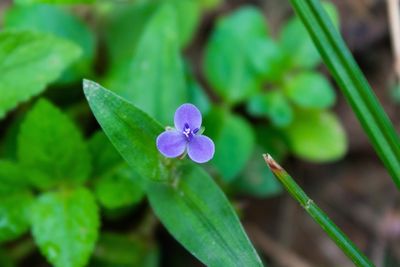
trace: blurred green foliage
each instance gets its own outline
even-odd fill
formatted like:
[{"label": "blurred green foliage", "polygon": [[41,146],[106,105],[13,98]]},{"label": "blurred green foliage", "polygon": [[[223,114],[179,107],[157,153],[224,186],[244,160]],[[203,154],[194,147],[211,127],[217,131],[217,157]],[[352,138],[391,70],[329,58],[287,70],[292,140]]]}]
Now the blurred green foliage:
[{"label": "blurred green foliage", "polygon": [[[210,175],[231,195],[240,194],[262,197],[271,197],[281,193],[281,187],[264,165],[261,154],[267,151],[280,161],[291,155],[314,162],[327,162],[341,158],[347,150],[346,136],[336,115],[329,110],[335,103],[335,92],[329,80],[317,70],[322,60],[298,18],[291,18],[282,27],[277,37],[272,35],[263,11],[253,6],[245,6],[218,17],[207,39],[200,71],[196,59],[184,57],[184,50],[194,44],[203,15],[222,4],[220,0],[145,0],[121,2],[85,0],[16,0],[5,12],[0,39],[0,115],[1,120],[0,162],[0,242],[7,245],[11,241],[22,244],[29,238],[26,234],[31,228],[33,239],[48,262],[57,267],[104,266],[159,266],[159,248],[153,234],[154,227],[144,234],[141,227],[133,228],[126,234],[98,230],[103,221],[118,220],[118,214],[133,212],[146,196],[161,221],[180,242],[201,260],[221,266],[234,262],[238,250],[246,251],[249,266],[258,266],[256,257],[230,204]],[[169,181],[174,164],[157,153],[154,137],[163,130],[161,126],[173,125],[173,115],[176,108],[184,102],[194,103],[203,113],[206,132],[216,143],[215,158],[206,166],[209,174],[197,167],[183,168],[180,184],[176,188],[162,182]],[[107,98],[93,104],[88,93],[88,100],[94,113],[103,118],[99,122],[107,134],[97,129],[81,91],[82,78],[97,80],[135,106]],[[1,246],[0,266],[13,266],[20,258],[6,256],[9,246]],[[338,26],[338,16],[333,6],[326,3],[326,8]],[[193,235],[203,238],[208,247],[198,243]],[[146,224],[145,218],[137,217],[137,224]],[[87,86],[100,90],[97,84],[86,82]],[[22,257],[31,257],[32,250],[28,250]],[[204,74],[205,80],[199,79],[199,72]],[[188,224],[193,226],[193,233],[187,229]]]}]

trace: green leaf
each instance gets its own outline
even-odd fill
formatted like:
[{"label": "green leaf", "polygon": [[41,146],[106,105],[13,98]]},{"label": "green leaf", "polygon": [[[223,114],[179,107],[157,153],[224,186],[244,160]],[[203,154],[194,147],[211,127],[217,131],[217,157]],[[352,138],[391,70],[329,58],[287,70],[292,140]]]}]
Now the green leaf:
[{"label": "green leaf", "polygon": [[208,113],[211,109],[211,104],[208,96],[206,93],[204,88],[200,85],[188,64],[185,64],[186,68],[186,78],[188,94],[188,102],[193,104],[200,110],[202,114],[204,114]]},{"label": "green leaf", "polygon": [[[156,136],[162,131],[162,127],[155,122],[143,112],[113,93],[90,81],[85,81],[84,86],[85,93],[94,114],[108,137],[127,162],[146,180],[147,193],[154,209],[163,222],[175,237],[195,255],[209,266],[231,266],[234,262],[244,263],[243,266],[262,266],[259,259],[244,233],[242,228],[227,199],[207,174],[199,170],[180,175],[182,170],[173,165],[173,161],[164,159],[155,147]],[[171,181],[166,168],[170,168],[171,173],[175,173],[174,178],[183,177],[178,183]]]},{"label": "green leaf", "polygon": [[225,1],[223,0],[199,0],[200,5],[206,10],[212,9],[217,7],[223,3]]},{"label": "green leaf", "polygon": [[286,69],[285,55],[282,50],[275,41],[269,38],[264,37],[255,39],[251,44],[246,46],[247,52],[247,57],[248,57],[252,67],[257,74],[257,77],[260,76],[264,82],[264,80],[271,82],[276,81],[280,81]]},{"label": "green leaf", "polygon": [[[116,72],[120,72],[129,67],[130,63],[134,57],[137,46],[147,24],[160,7],[160,2],[145,1],[143,2],[137,1],[131,4],[121,3],[111,5],[107,11],[108,18],[105,27],[105,38],[111,62],[111,72],[110,76],[117,75]],[[185,46],[191,40],[198,23],[200,16],[199,4],[195,1],[177,0],[163,0],[162,2],[169,3],[175,9],[177,16],[178,37],[180,45]]]},{"label": "green leaf", "polygon": [[278,127],[283,127],[288,125],[292,122],[293,118],[293,112],[292,108],[284,95],[281,90],[273,90],[261,93],[254,96],[249,100],[248,105],[248,110],[252,115],[259,116],[265,116],[271,120],[272,124]]},{"label": "green leaf", "polygon": [[328,80],[322,75],[316,72],[304,72],[298,74],[289,80],[285,85],[284,89],[287,96],[297,105],[304,108],[321,109],[332,107],[335,102],[336,98],[334,90]]},{"label": "green leaf", "polygon": [[[156,144],[156,137],[164,130],[161,126],[145,113],[120,97],[97,84],[91,81],[84,80],[84,92],[94,115],[113,145],[133,169],[143,178],[149,180],[164,180],[168,178],[167,172],[165,166],[161,163],[166,159],[157,151]],[[172,116],[173,113],[168,115]]]},{"label": "green leaf", "polygon": [[289,151],[288,142],[284,133],[285,129],[277,129],[272,126],[266,126],[262,125],[255,128],[257,140],[258,145],[264,150],[263,153],[267,153],[273,156],[277,160],[281,161],[287,156]]},{"label": "green leaf", "polygon": [[73,15],[60,7],[42,4],[35,4],[37,5],[21,6],[14,6],[6,11],[4,18],[5,29],[31,30],[39,32],[52,34],[58,37],[66,39],[74,43],[80,47],[83,53],[79,60],[65,72],[61,80],[67,82],[74,80],[84,74],[89,73],[95,54],[95,41],[94,36],[85,24]]},{"label": "green leaf", "polygon": [[175,184],[159,183],[153,183],[149,188],[148,195],[151,205],[160,219],[172,235],[195,256],[208,266],[244,266],[248,267],[257,266],[263,266],[256,252],[245,234],[243,229],[229,202],[222,192],[208,174],[199,168],[195,167],[182,169],[181,179],[175,176]]},{"label": "green leaf", "polygon": [[177,20],[179,32],[180,46],[185,47],[192,39],[195,32],[200,21],[201,10],[200,9],[201,7],[198,1],[176,0],[166,0],[166,2],[171,4],[176,10]]},{"label": "green leaf", "polygon": [[[3,193],[0,197],[0,243],[5,241],[9,241],[14,239],[18,237],[28,231],[30,223],[29,222],[30,206],[33,199],[31,193],[25,190],[17,192],[8,192],[5,196]],[[3,182],[3,177],[0,177],[0,182]]]},{"label": "green leaf", "polygon": [[336,116],[332,113],[323,111],[324,112],[298,112],[294,122],[290,125],[286,131],[292,152],[299,157],[310,161],[319,162],[333,161],[343,157],[347,150],[347,141],[345,132]]},{"label": "green leaf", "polygon": [[37,200],[33,207],[32,216],[32,231],[34,239],[39,248],[42,253],[53,266],[58,267],[82,267],[86,265],[93,250],[98,236],[99,220],[98,209],[94,198],[88,190],[83,188],[69,191],[48,192],[41,195]]},{"label": "green leaf", "polygon": [[105,39],[110,60],[111,70],[110,76],[117,75],[117,73],[129,67],[131,61],[135,54],[136,49],[141,36],[142,36],[145,26],[157,9],[158,4],[153,2],[136,3],[130,4],[124,4],[112,5],[109,11],[109,16],[104,30],[105,32]]},{"label": "green leaf", "polygon": [[28,114],[21,126],[20,133],[18,137],[18,156],[21,163],[25,168],[31,170],[30,179],[33,185],[41,189],[46,189],[63,184],[71,184],[75,185],[84,183],[90,173],[91,168],[89,151],[79,131],[70,119],[57,108],[45,99],[39,100]]},{"label": "green leaf", "polygon": [[227,182],[233,181],[245,166],[253,151],[255,141],[255,137],[252,129],[246,120],[238,116],[223,110],[215,109],[205,118],[205,127],[209,136],[215,143],[215,154],[211,162],[217,168],[223,179]]},{"label": "green leaf", "polygon": [[16,266],[13,260],[10,256],[8,252],[6,250],[0,249],[0,266],[5,267],[16,267]]},{"label": "green leaf", "polygon": [[17,139],[20,127],[21,124],[25,114],[19,113],[14,116],[13,115],[13,119],[4,130],[3,137],[0,144],[0,156],[4,158],[6,158],[10,160],[16,160],[17,158]]},{"label": "green leaf", "polygon": [[260,89],[260,78],[270,69],[267,64],[270,55],[275,55],[275,52],[269,50],[273,46],[268,43],[268,32],[265,19],[263,15],[258,9],[251,7],[243,7],[234,13],[219,20],[206,46],[204,64],[204,69],[206,77],[216,92],[227,102],[234,104],[247,98]]},{"label": "green leaf", "polygon": [[22,5],[28,5],[41,3],[52,4],[89,4],[94,3],[98,0],[14,0],[15,4]]},{"label": "green leaf", "polygon": [[94,174],[97,178],[94,183],[96,196],[101,204],[108,209],[112,209],[119,208],[135,204],[139,202],[143,198],[144,194],[138,175],[134,172],[122,158],[107,138],[104,133],[98,131],[91,139],[89,144],[92,154]]},{"label": "green leaf", "polygon": [[265,163],[261,156],[265,152],[261,147],[257,147],[244,171],[239,177],[233,184],[234,188],[239,192],[261,198],[270,197],[274,196],[282,192],[282,188],[278,181],[275,178],[273,174],[270,170],[265,168]]},{"label": "green leaf", "polygon": [[5,195],[17,192],[27,188],[29,183],[27,179],[29,172],[24,171],[20,164],[11,161],[5,160],[0,160],[0,195]]},{"label": "green leaf", "polygon": [[335,29],[332,23],[318,1],[314,0],[303,1],[291,0],[292,5],[299,15],[324,59],[327,66],[336,80],[368,136],[376,151],[391,175],[398,189],[400,189],[400,140],[398,135],[390,120],[361,71],[339,33]]},{"label": "green leaf", "polygon": [[45,87],[59,77],[63,70],[79,57],[80,53],[79,47],[67,41],[48,35],[23,31],[4,31],[0,33],[0,93],[0,118],[4,117],[5,113],[14,108],[20,103],[44,91]]},{"label": "green leaf", "polygon": [[[291,67],[298,68],[306,68],[310,69],[315,67],[322,62],[320,55],[310,37],[306,29],[298,17],[294,17],[283,27],[280,38],[280,45],[286,54],[288,58],[286,60]],[[338,27],[339,23],[339,19],[337,11],[334,5],[329,3],[324,3],[324,7],[329,13],[329,15],[334,21],[335,26]]]},{"label": "green leaf", "polygon": [[137,47],[135,56],[129,66],[115,77],[109,79],[109,87],[114,91],[154,117],[165,125],[172,123],[172,117],[177,107],[187,101],[187,91],[185,83],[185,77],[182,59],[179,54],[179,43],[178,32],[174,10],[171,6],[163,5],[152,17],[146,27]]},{"label": "green leaf", "polygon": [[157,246],[152,241],[130,234],[130,236],[111,233],[101,233],[100,238],[94,253],[90,266],[97,267],[127,267],[131,266],[146,267],[159,267],[159,252]]}]

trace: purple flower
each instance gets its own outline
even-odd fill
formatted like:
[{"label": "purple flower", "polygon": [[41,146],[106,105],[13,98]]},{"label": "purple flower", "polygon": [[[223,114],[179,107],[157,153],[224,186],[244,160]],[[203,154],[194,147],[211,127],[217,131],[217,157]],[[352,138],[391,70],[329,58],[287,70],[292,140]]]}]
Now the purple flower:
[{"label": "purple flower", "polygon": [[158,150],[166,157],[170,158],[174,158],[184,154],[186,150],[190,158],[195,162],[200,163],[204,163],[208,161],[213,157],[215,149],[213,141],[208,136],[201,135],[200,130],[202,119],[202,115],[195,105],[186,103],[180,106],[175,112],[174,119],[175,128],[168,129],[159,135],[156,142]]}]

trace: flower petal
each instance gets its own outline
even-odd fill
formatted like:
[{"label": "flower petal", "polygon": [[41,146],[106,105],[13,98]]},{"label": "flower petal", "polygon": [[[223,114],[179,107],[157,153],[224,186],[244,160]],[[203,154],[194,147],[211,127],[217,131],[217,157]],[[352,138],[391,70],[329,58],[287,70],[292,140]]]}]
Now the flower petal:
[{"label": "flower petal", "polygon": [[212,159],[213,155],[214,155],[215,147],[213,142],[209,137],[202,135],[194,135],[190,141],[188,145],[188,154],[191,159],[195,162],[200,163],[204,163]]},{"label": "flower petal", "polygon": [[158,150],[166,157],[170,158],[174,158],[179,156],[183,154],[185,150],[187,143],[187,141],[185,137],[181,132],[174,130],[169,130],[162,133],[157,137],[157,142],[156,140]]},{"label": "flower petal", "polygon": [[188,124],[191,130],[193,130],[197,129],[201,127],[202,120],[202,116],[200,111],[199,111],[197,107],[192,104],[188,103],[181,105],[176,111],[174,116],[174,120],[175,128],[179,131],[183,131],[186,123]]}]

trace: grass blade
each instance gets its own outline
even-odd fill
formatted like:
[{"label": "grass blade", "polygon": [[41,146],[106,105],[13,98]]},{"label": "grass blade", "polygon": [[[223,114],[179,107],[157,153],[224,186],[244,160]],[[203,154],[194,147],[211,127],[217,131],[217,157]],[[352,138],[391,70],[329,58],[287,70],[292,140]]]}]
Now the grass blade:
[{"label": "grass blade", "polygon": [[356,266],[363,267],[370,267],[374,266],[369,260],[353,243],[329,218],[306,194],[287,172],[269,155],[263,154],[264,158],[270,169],[291,195],[306,211],[321,227],[344,253],[351,259]]},{"label": "grass blade", "polygon": [[386,167],[397,187],[400,189],[400,143],[399,138],[390,120],[379,102],[343,40],[323,9],[319,0],[290,0],[294,9],[304,24],[318,50],[327,66],[342,90],[342,91],[368,136],[374,148]]}]

